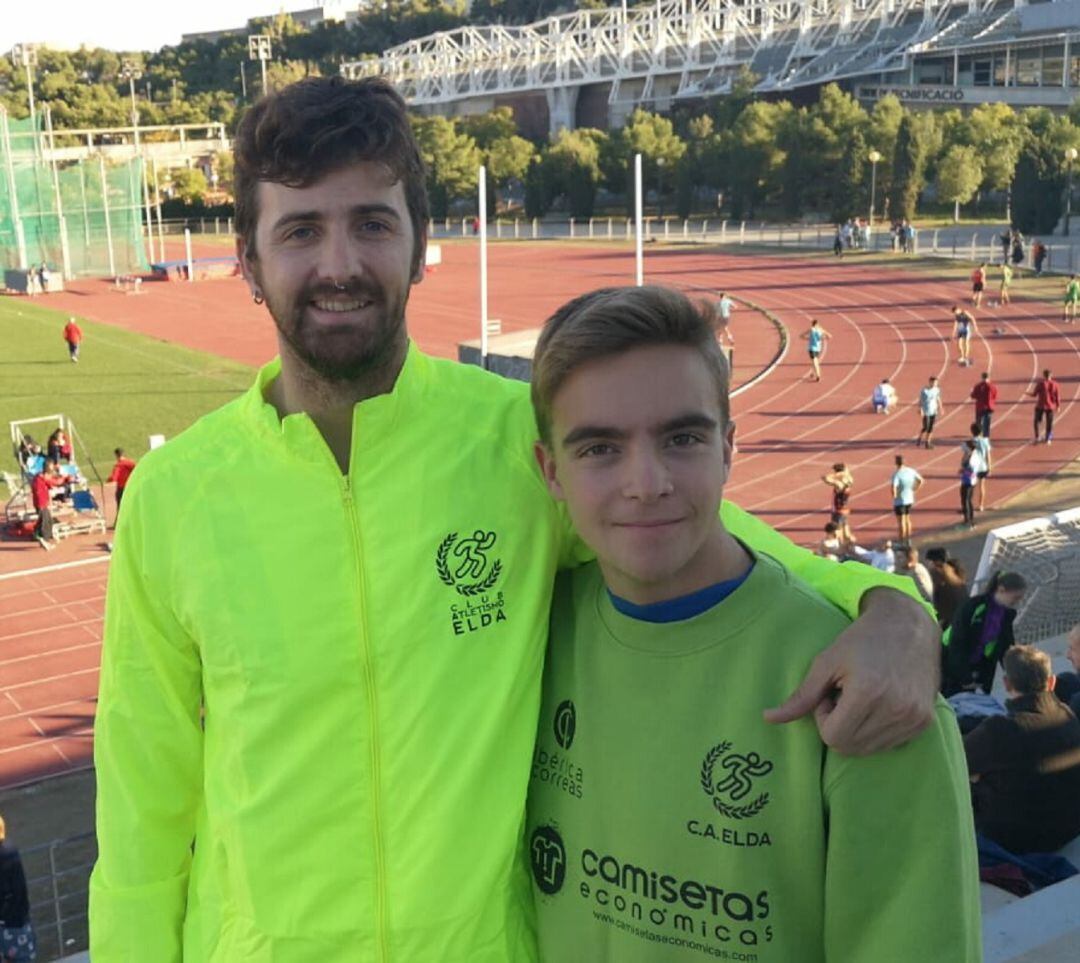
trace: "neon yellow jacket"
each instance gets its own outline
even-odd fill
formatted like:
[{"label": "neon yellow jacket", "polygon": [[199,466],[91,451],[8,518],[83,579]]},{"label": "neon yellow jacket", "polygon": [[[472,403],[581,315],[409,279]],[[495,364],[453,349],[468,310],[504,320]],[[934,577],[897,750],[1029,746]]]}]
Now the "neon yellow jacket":
[{"label": "neon yellow jacket", "polygon": [[[96,742],[99,859],[91,880],[91,952],[95,963],[273,963],[530,961],[536,956],[522,831],[552,588],[555,571],[582,554],[560,509],[550,500],[530,453],[535,431],[525,386],[411,350],[393,391],[356,405],[350,473],[343,477],[315,425],[305,414],[280,419],[263,394],[280,369],[277,361],[262,369],[252,389],[145,458],[127,488],[109,581]],[[817,559],[728,505],[724,521],[743,540],[782,559],[848,611],[881,574]]]}]

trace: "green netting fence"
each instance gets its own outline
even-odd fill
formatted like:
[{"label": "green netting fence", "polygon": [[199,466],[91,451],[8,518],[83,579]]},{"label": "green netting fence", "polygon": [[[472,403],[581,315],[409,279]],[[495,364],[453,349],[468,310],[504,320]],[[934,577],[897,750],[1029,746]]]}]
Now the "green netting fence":
[{"label": "green netting fence", "polygon": [[24,269],[45,262],[51,271],[76,276],[117,276],[148,270],[142,225],[143,159],[136,156],[119,163],[106,161],[103,157],[54,163],[49,158],[49,136],[42,131],[39,116],[36,130],[31,121],[11,118],[0,107],[0,269]]}]

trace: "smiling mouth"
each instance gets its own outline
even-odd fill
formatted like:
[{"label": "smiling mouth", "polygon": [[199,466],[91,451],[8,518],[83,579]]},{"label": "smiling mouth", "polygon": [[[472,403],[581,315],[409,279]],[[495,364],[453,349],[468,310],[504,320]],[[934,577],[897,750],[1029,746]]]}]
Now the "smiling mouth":
[{"label": "smiling mouth", "polygon": [[664,519],[650,520],[632,521],[616,523],[616,527],[631,528],[639,528],[643,529],[658,528],[669,526],[679,523],[682,519],[674,518],[676,519]]},{"label": "smiling mouth", "polygon": [[317,299],[310,303],[319,310],[331,313],[344,313],[359,310],[367,307],[374,303],[370,300],[353,299],[345,300],[325,300]]}]

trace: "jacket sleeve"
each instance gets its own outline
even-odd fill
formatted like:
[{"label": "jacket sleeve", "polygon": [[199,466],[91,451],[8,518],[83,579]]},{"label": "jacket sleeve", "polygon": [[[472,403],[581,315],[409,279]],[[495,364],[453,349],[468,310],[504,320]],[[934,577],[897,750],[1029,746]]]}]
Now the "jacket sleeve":
[{"label": "jacket sleeve", "polygon": [[97,774],[97,832],[99,855],[90,883],[90,942],[94,963],[127,963],[132,960],[180,961],[188,879],[202,779],[201,674],[198,650],[169,607],[170,595],[147,572],[148,556],[158,564],[172,556],[165,529],[176,521],[146,505],[139,479],[134,479],[124,504],[125,518],[117,533],[108,585],[100,689],[95,728],[95,763]]},{"label": "jacket sleeve", "polygon": [[728,531],[755,550],[766,553],[778,561],[853,619],[859,617],[861,597],[871,589],[885,587],[898,590],[921,604],[935,624],[932,607],[922,599],[912,579],[884,572],[862,564],[840,564],[796,545],[769,525],[726,500],[722,503],[721,516]]},{"label": "jacket sleeve", "polygon": [[829,960],[904,963],[915,960],[979,963],[982,959],[978,868],[973,819],[964,755],[955,718],[945,701],[938,698],[934,723],[912,742],[892,751],[855,759],[828,752],[824,775],[828,828],[825,886],[825,958]]},{"label": "jacket sleeve", "polygon": [[964,737],[963,743],[969,774],[980,775],[1002,769],[1007,767],[1007,760],[1011,757],[1013,738],[1015,730],[1009,719],[1003,716],[992,716],[982,722]]}]

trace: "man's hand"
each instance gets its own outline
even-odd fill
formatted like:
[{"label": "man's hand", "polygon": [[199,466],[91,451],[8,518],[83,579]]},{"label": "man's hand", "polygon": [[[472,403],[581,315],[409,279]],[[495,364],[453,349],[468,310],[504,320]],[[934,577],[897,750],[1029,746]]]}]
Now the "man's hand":
[{"label": "man's hand", "polygon": [[940,631],[922,606],[904,593],[877,587],[862,597],[860,618],[839,635],[833,644],[817,656],[803,682],[780,707],[765,711],[766,722],[787,723],[812,712],[824,743],[845,755],[864,755],[895,747],[913,738],[930,724],[939,683]]}]

